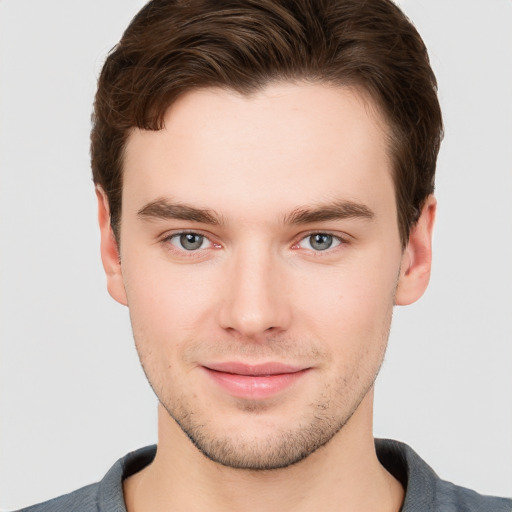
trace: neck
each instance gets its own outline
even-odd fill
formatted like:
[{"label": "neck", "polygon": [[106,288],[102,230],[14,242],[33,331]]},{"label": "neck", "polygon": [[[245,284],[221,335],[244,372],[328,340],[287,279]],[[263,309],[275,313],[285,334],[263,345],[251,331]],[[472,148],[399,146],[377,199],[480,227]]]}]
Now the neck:
[{"label": "neck", "polygon": [[304,510],[341,511],[356,511],[371,510],[381,512],[397,512],[400,508],[404,494],[401,485],[380,464],[376,455],[371,427],[372,403],[371,391],[349,421],[328,443],[299,463],[282,469],[266,471],[239,470],[223,466],[208,459],[202,455],[162,407],[159,408],[159,439],[157,453],[154,462],[124,482],[125,500],[128,512],[158,512],[166,510],[207,511],[288,511],[300,512]]}]

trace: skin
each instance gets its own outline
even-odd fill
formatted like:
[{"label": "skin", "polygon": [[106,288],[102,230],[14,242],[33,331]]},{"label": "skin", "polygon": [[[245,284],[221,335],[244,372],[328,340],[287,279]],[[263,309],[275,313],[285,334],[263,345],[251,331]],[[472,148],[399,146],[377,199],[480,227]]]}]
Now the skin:
[{"label": "skin", "polygon": [[[158,450],[154,463],[124,482],[125,499],[129,511],[192,510],[363,510],[398,511],[403,499],[403,487],[377,462],[372,435],[373,384],[384,356],[394,304],[414,303],[426,289],[430,273],[432,228],[436,201],[429,197],[404,251],[401,246],[384,120],[370,99],[356,90],[319,84],[278,83],[248,97],[217,88],[193,91],[182,96],[167,112],[163,131],[133,130],[126,145],[119,252],[109,222],[108,202],[101,188],[97,190],[102,254],[110,295],[129,308],[138,353],[147,376],[160,401]],[[252,365],[275,362],[301,369],[301,374],[287,387],[266,397],[235,396],[218,384],[206,367],[223,362],[238,362]],[[199,249],[185,250],[182,232],[196,234]]]}]

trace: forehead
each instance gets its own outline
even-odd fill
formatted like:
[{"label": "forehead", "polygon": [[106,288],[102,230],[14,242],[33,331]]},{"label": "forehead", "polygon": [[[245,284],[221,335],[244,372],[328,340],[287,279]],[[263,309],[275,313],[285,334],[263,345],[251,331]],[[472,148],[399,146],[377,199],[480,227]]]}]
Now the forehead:
[{"label": "forehead", "polygon": [[306,204],[341,198],[350,200],[379,202],[383,192],[393,194],[390,166],[386,144],[386,125],[372,100],[360,91],[349,88],[319,84],[282,83],[270,85],[256,93],[247,96],[223,89],[205,89],[192,91],[179,98],[166,112],[164,129],[157,131],[133,130],[128,139],[124,156],[123,205],[133,201],[136,208],[158,197],[168,197],[191,204],[197,203],[226,212],[249,211],[251,206],[261,209],[273,207],[283,210]]}]

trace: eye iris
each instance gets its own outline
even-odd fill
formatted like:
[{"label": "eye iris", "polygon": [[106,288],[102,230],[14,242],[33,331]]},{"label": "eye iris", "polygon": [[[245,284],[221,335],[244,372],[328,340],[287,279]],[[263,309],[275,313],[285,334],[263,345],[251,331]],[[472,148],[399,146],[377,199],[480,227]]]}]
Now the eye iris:
[{"label": "eye iris", "polygon": [[325,250],[330,248],[333,242],[333,238],[332,235],[326,234],[316,234],[311,236],[310,237],[310,244],[313,249],[320,251]]},{"label": "eye iris", "polygon": [[195,250],[200,248],[203,242],[204,237],[200,235],[191,233],[189,233],[180,235],[180,243],[184,249],[189,250]]}]

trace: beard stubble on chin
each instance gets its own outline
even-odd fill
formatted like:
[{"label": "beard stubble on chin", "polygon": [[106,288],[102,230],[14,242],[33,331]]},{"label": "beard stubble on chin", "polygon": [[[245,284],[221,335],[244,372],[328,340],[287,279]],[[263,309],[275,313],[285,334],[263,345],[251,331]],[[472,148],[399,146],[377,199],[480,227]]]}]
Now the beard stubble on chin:
[{"label": "beard stubble on chin", "polygon": [[[374,384],[384,356],[392,316],[383,327],[380,340],[373,340],[378,346],[370,357],[368,348],[362,351],[352,366],[325,383],[315,400],[302,404],[303,412],[299,418],[285,427],[278,425],[270,426],[263,435],[248,434],[240,426],[235,431],[216,426],[200,407],[194,392],[172,393],[177,389],[167,385],[163,374],[157,377],[158,372],[151,358],[151,351],[146,352],[142,347],[147,344],[136,342],[141,362],[149,382],[163,407],[199,451],[211,461],[231,468],[258,471],[279,469],[298,463],[328,443],[348,422]],[[258,360],[277,358],[297,362],[302,361],[328,363],[331,356],[314,345],[276,337],[263,344],[255,344],[238,342],[209,344],[191,343],[182,355],[182,361],[185,365],[204,360],[207,353],[210,359],[241,356]],[[265,415],[266,411],[280,406],[268,401],[237,399],[234,403],[233,414],[242,414],[248,422]]]},{"label": "beard stubble on chin", "polygon": [[[172,409],[162,402],[163,407],[199,451],[210,460],[230,468],[257,471],[266,471],[288,467],[301,461],[329,442],[344,426],[352,416],[372,386],[374,378],[370,385],[362,392],[353,405],[344,415],[338,416],[333,415],[329,401],[320,401],[315,404],[309,404],[310,414],[297,424],[288,429],[276,428],[266,437],[250,437],[225,431],[221,434],[212,432],[207,423],[195,421],[194,415],[179,403]],[[262,408],[260,404],[246,403],[239,406],[246,413],[255,415],[260,413]]]}]

